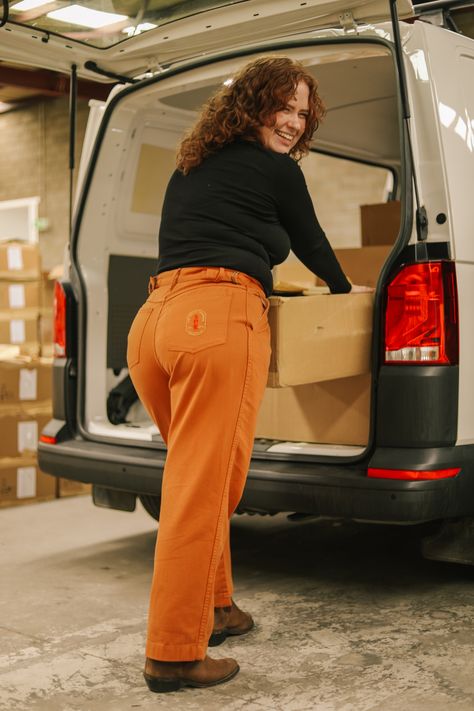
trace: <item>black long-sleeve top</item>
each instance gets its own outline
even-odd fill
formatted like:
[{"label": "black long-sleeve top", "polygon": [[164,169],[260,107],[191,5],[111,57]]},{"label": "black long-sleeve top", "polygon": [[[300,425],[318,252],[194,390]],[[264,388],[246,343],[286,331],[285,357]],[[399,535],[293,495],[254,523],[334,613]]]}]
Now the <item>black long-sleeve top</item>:
[{"label": "black long-sleeve top", "polygon": [[292,248],[297,257],[314,273],[326,282],[333,293],[346,293],[352,289],[317,219],[302,171],[296,162],[286,154],[280,154],[265,148],[258,142],[238,139],[208,157],[185,176],[177,169],[173,174],[168,185],[164,202],[159,237],[158,273],[182,267],[209,266],[223,267],[243,272],[259,281],[268,296],[273,289],[271,267],[284,261]]}]

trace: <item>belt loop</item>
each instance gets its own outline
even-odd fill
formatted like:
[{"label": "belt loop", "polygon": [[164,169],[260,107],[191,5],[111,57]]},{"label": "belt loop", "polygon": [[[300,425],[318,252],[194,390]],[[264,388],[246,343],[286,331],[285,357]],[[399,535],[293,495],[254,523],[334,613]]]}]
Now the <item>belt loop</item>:
[{"label": "belt loop", "polygon": [[148,295],[150,295],[158,286],[158,278],[155,274],[154,276],[150,276],[148,286]]},{"label": "belt loop", "polygon": [[173,277],[172,281],[170,285],[170,290],[172,290],[176,284],[178,280],[181,273],[181,268],[180,268],[178,269],[177,269]]},{"label": "belt loop", "polygon": [[219,267],[215,277],[215,281],[217,282],[225,280],[224,279],[224,268],[220,267]]}]

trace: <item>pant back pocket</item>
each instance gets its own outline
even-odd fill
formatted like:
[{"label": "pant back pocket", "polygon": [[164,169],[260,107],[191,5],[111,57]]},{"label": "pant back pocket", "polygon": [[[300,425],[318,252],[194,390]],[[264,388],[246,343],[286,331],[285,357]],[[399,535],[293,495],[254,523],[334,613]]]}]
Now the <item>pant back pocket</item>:
[{"label": "pant back pocket", "polygon": [[171,351],[194,353],[226,343],[228,335],[228,329],[232,294],[222,288],[207,286],[201,289],[190,289],[170,299],[165,308],[163,315],[163,324],[166,348]]}]

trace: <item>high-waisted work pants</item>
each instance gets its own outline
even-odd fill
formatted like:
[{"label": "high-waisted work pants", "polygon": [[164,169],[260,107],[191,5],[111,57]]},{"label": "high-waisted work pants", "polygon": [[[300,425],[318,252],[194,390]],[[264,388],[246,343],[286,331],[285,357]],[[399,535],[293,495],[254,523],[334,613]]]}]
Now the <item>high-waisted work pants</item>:
[{"label": "high-waisted work pants", "polygon": [[214,607],[231,605],[232,583],[228,520],[242,497],[251,456],[257,415],[266,385],[270,354],[270,335],[267,315],[269,303],[259,283],[246,275],[221,268],[182,268],[152,277],[149,297],[137,314],[130,329],[127,355],[131,379],[144,406],[158,427],[168,449],[162,484],[161,505],[149,614],[146,656],[163,661],[190,661],[204,658],[213,626]]}]

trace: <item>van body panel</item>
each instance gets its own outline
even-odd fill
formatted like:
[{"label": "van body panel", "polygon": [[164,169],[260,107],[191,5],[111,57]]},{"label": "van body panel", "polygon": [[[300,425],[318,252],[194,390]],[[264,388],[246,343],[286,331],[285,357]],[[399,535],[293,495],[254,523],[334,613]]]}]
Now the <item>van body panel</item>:
[{"label": "van body panel", "polygon": [[[125,370],[120,344],[123,335],[111,326],[111,318],[121,319],[120,304],[113,295],[127,278],[127,258],[138,272],[156,257],[161,195],[147,193],[146,187],[160,184],[161,177],[149,170],[149,165],[167,165],[178,139],[208,91],[229,76],[236,65],[244,62],[245,48],[240,37],[255,44],[246,58],[272,50],[269,39],[278,37],[273,47],[291,54],[291,42],[308,40],[306,48],[297,48],[307,65],[318,50],[319,71],[327,87],[334,121],[317,135],[322,150],[354,160],[378,161],[396,174],[402,207],[401,230],[379,278],[374,319],[371,426],[369,445],[344,460],[340,449],[328,447],[326,456],[313,455],[265,442],[256,445],[240,510],[264,512],[290,511],[376,522],[407,523],[474,515],[474,415],[473,320],[474,286],[472,232],[473,138],[472,41],[423,22],[400,24],[411,112],[408,122],[400,122],[399,81],[389,51],[376,66],[376,36],[392,42],[390,23],[359,29],[358,37],[335,29],[319,36],[314,15],[329,4],[318,0],[289,16],[290,3],[250,1],[215,11],[212,31],[207,33],[191,19],[184,20],[167,46],[160,39],[161,28],[139,36],[113,64],[114,71],[156,70],[158,61],[168,62],[171,69],[135,87],[113,91],[88,168],[80,171],[84,179],[72,249],[72,274],[79,306],[81,353],[78,361],[77,430],[60,429],[63,435],[56,445],[40,443],[38,453],[42,470],[112,489],[159,497],[166,452],[156,429],[140,422],[113,428],[106,413],[107,394]],[[419,259],[456,258],[460,333],[460,366],[382,365],[384,290],[399,266]],[[436,481],[398,481],[367,477],[367,467],[405,470],[462,469],[455,478]],[[409,129],[421,203],[428,214],[428,242],[419,249],[412,213],[412,187],[405,143]],[[337,67],[342,82],[346,67],[358,73],[346,93],[342,84],[332,90],[330,63],[338,53],[347,52],[348,63]],[[75,387],[74,370],[57,369],[58,391]],[[272,12],[272,16],[249,22],[241,33],[246,12],[258,6]],[[354,92],[352,123],[344,114],[344,101]],[[366,56],[351,55],[352,47],[367,41]],[[58,404],[57,414],[69,419],[71,407]],[[100,51],[101,64],[107,67],[113,52]],[[220,50],[238,49],[238,56],[221,58]],[[201,53],[201,60],[191,67],[190,52]],[[371,76],[359,70],[365,65],[378,67]],[[363,110],[373,107],[368,124]],[[191,51],[188,46],[191,34],[196,41]],[[389,77],[383,61],[394,68]],[[375,89],[379,85],[387,88],[385,95]]]},{"label": "van body panel", "polygon": [[[333,517],[390,523],[415,523],[460,515],[467,512],[474,490],[473,464],[465,463],[462,472],[455,479],[434,481],[402,481],[367,478],[367,464],[352,465],[312,464],[289,461],[277,461],[270,464],[264,460],[252,459],[246,486],[239,509],[265,512],[295,511]],[[70,478],[118,490],[135,492],[160,497],[165,452],[72,440],[55,445],[39,444],[39,462],[41,467],[57,476],[64,476],[65,470]],[[423,451],[423,461],[446,466],[459,466],[466,461],[472,462],[472,448],[442,448]],[[389,461],[405,468],[414,467],[417,460],[416,450],[402,450],[390,449]],[[376,455],[372,460],[377,466],[386,461],[384,457]]]},{"label": "van body panel", "polygon": [[[474,178],[474,41],[442,29],[423,24],[426,46],[426,55],[429,59],[430,67],[430,84],[433,94],[433,122],[437,127],[441,149],[443,169],[445,200],[435,202],[432,221],[434,230],[439,230],[436,220],[436,213],[446,212],[448,219],[445,224],[449,229],[453,246],[453,256],[457,261],[474,263],[474,243],[472,237],[472,226],[474,218],[474,207],[472,197]],[[424,121],[426,127],[428,119]]]},{"label": "van body panel", "polygon": [[462,445],[474,443],[474,338],[474,320],[473,315],[474,293],[474,264],[470,262],[464,262],[456,261],[456,275],[458,287],[459,335],[459,395],[457,444]]},{"label": "van body panel", "polygon": [[419,447],[421,448],[454,446],[457,436],[459,370],[457,366],[403,365],[382,365],[378,377],[376,435],[377,447]]},{"label": "van body panel", "polygon": [[[346,0],[308,0],[302,4],[288,0],[247,0],[243,2],[224,2],[214,9],[195,3],[182,17],[133,36],[106,48],[95,47],[60,33],[60,24],[42,31],[38,18],[31,26],[21,23],[21,15],[10,19],[2,33],[1,58],[5,61],[70,73],[72,64],[76,64],[78,77],[111,82],[110,78],[102,77],[85,66],[87,62],[95,62],[101,68],[112,73],[133,77],[149,72],[161,72],[164,66],[229,49],[266,41],[323,27],[341,27],[340,15],[347,13],[347,23],[351,26],[351,17],[357,23],[381,22],[391,17],[388,0],[355,0],[349,4]],[[400,17],[413,16],[413,8],[410,0],[398,0],[397,6]]]}]

